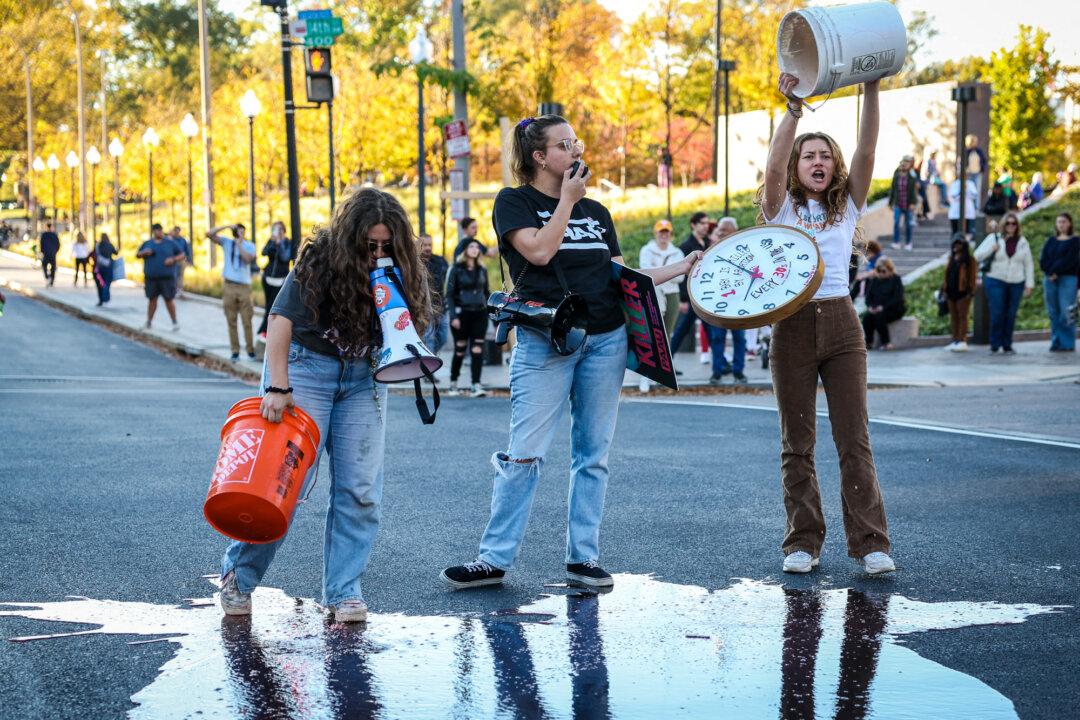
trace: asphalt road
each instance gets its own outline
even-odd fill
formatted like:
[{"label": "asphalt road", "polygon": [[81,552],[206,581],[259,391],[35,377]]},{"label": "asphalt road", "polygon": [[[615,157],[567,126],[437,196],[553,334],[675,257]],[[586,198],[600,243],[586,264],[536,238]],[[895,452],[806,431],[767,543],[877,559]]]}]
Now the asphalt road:
[{"label": "asphalt road", "polygon": [[[614,447],[603,537],[603,564],[612,572],[647,575],[672,586],[690,585],[720,591],[745,578],[821,595],[851,587],[871,598],[902,596],[928,603],[950,602],[1073,605],[1080,594],[1074,529],[1080,526],[1080,449],[876,424],[871,432],[900,572],[884,578],[866,579],[844,551],[835,454],[826,420],[820,420],[818,466],[830,529],[821,569],[807,577],[783,576],[779,571],[784,518],[780,501],[777,418],[771,411],[629,401],[622,408]],[[189,365],[22,297],[11,297],[0,324],[0,483],[6,492],[0,511],[0,601],[24,605],[75,596],[170,605],[214,591],[202,576],[216,572],[224,543],[200,515],[226,409],[255,388]],[[506,445],[507,399],[447,400],[434,427],[421,426],[409,397],[393,397],[390,405],[383,521],[364,587],[372,611],[413,616],[470,617],[538,602],[562,576],[569,422],[548,459],[519,566],[502,590],[449,593],[436,579],[442,566],[472,559],[488,511],[492,454]],[[105,635],[0,644],[0,718],[122,717],[134,707],[130,697],[152,683],[176,649],[168,642],[129,646],[130,636]],[[901,645],[927,660],[980,681],[1008,699],[1022,718],[1074,718],[1080,694],[1075,669],[1080,661],[1080,628],[1075,607],[1020,622],[905,634]],[[307,506],[302,508],[264,583],[296,598],[319,597],[322,521],[328,483],[322,479]],[[899,407],[911,418],[924,406],[959,407],[979,425],[965,390],[940,389]],[[0,616],[3,638],[92,628]],[[542,716],[513,703],[501,708],[506,717]],[[1076,426],[1054,414],[1055,436],[1067,436]],[[622,646],[604,641],[604,652],[613,670]],[[565,706],[543,716],[590,716]],[[922,718],[916,696],[902,716]],[[1023,432],[1041,433],[1037,413]],[[251,716],[290,716],[284,711]]]}]

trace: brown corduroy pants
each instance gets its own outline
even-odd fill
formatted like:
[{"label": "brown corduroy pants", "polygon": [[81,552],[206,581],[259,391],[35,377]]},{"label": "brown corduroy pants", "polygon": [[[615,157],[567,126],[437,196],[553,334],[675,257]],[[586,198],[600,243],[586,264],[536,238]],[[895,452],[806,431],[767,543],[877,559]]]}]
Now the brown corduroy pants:
[{"label": "brown corduroy pants", "polygon": [[968,330],[968,315],[970,306],[972,301],[972,297],[966,297],[956,300],[947,300],[947,306],[949,311],[951,336],[954,341],[966,341]]},{"label": "brown corduroy pants", "polygon": [[773,327],[770,351],[770,363],[779,412],[782,444],[781,469],[787,528],[782,547],[785,554],[800,550],[819,557],[826,531],[814,458],[816,438],[816,397],[819,376],[825,391],[834,442],[839,456],[842,508],[849,556],[858,558],[875,551],[890,552],[886,517],[869,438],[866,392],[867,388],[866,347],[862,330],[850,297],[814,301]]}]

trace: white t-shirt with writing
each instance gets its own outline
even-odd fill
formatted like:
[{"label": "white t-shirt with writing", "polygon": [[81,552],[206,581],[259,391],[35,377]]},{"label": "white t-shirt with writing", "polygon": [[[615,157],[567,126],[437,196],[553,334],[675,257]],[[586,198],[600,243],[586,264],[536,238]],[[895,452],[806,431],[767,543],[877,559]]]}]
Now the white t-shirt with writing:
[{"label": "white t-shirt with writing", "polygon": [[849,194],[843,216],[827,227],[825,221],[827,214],[824,206],[815,200],[809,198],[805,207],[796,207],[789,194],[785,194],[783,205],[775,218],[766,218],[767,224],[791,226],[803,231],[815,239],[825,266],[824,278],[813,299],[849,296],[849,276],[848,272],[857,222],[865,212],[866,206],[857,209]]}]

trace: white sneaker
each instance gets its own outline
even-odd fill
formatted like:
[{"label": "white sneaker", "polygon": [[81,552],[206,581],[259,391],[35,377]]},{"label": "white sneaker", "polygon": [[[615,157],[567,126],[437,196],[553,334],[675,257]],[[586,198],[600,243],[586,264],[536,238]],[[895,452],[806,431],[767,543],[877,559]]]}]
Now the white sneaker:
[{"label": "white sneaker", "polygon": [[819,564],[820,559],[812,556],[808,553],[804,551],[795,551],[786,556],[783,563],[783,571],[789,573],[809,573],[813,568]]},{"label": "white sneaker", "polygon": [[368,607],[364,601],[355,599],[351,600],[345,600],[338,605],[330,608],[333,613],[335,622],[341,623],[354,622],[366,622],[368,613]]},{"label": "white sneaker", "polygon": [[873,575],[895,571],[896,567],[894,562],[889,555],[883,552],[877,551],[864,556],[862,560],[865,570],[868,574]]},{"label": "white sneaker", "polygon": [[179,331],[180,327],[179,323],[174,322],[173,324],[172,322],[172,331],[174,332]]},{"label": "white sneaker", "polygon": [[954,351],[957,341],[952,341],[946,345],[945,349],[949,351]]},{"label": "white sneaker", "polygon": [[968,352],[968,345],[966,341],[957,341],[951,349],[955,352]]},{"label": "white sneaker", "polygon": [[711,363],[711,354],[708,352],[701,352],[700,357],[700,362],[703,364],[707,364]]},{"label": "white sneaker", "polygon": [[457,381],[452,381],[450,384],[448,389],[445,394],[450,397],[455,397],[460,395],[460,391],[458,387]]},{"label": "white sneaker", "polygon": [[472,385],[471,398],[478,398],[483,397],[487,395],[486,391],[479,382]]}]

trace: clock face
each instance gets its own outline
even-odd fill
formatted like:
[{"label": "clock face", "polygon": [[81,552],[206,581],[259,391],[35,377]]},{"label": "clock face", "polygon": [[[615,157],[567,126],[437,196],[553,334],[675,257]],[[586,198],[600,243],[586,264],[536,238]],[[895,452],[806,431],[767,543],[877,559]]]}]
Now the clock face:
[{"label": "clock face", "polygon": [[760,226],[734,233],[707,250],[691,272],[688,282],[688,291],[695,310],[703,320],[719,326],[738,328],[759,327],[774,322],[793,313],[809,300],[820,285],[823,269],[817,246],[809,236],[799,230],[785,226]]}]

